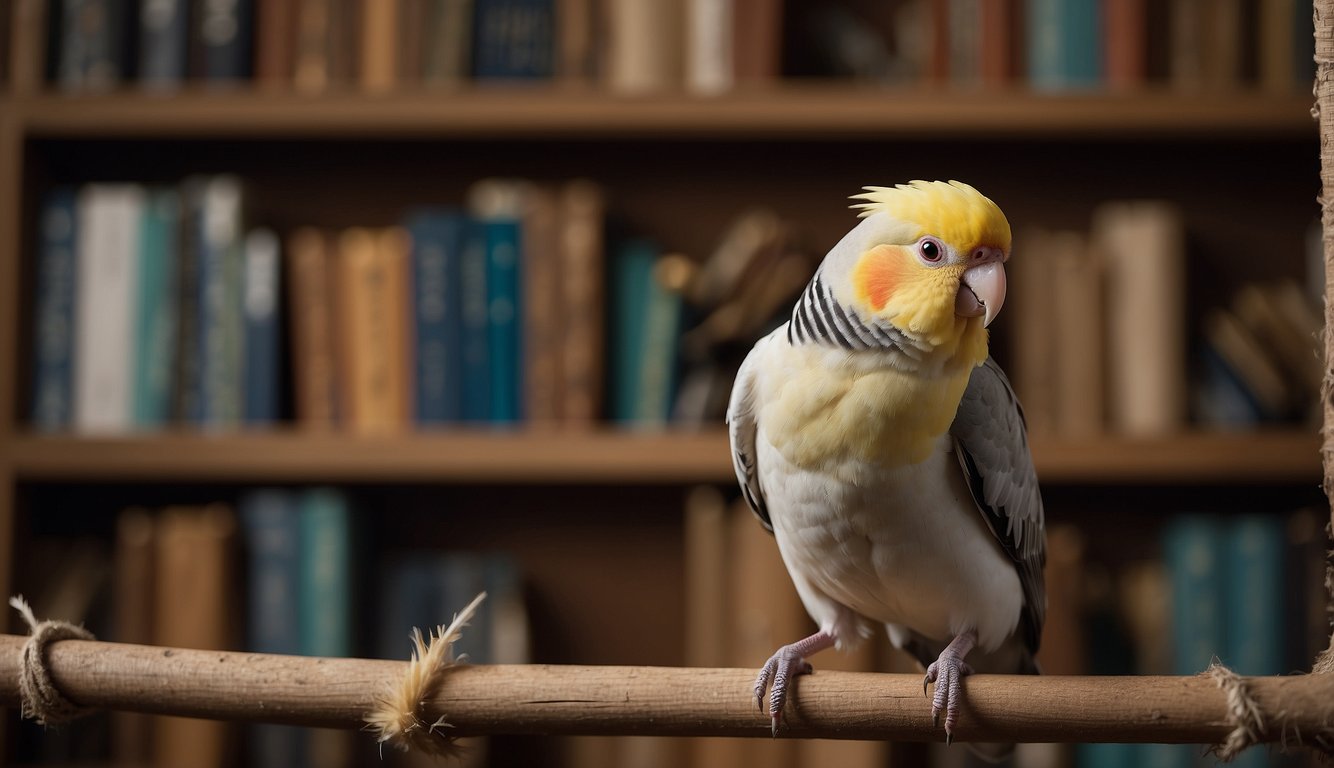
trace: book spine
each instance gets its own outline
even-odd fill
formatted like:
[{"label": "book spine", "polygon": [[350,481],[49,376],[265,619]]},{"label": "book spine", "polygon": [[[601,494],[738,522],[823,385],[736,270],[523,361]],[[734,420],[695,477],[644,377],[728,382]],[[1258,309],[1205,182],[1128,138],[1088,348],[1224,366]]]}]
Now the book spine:
[{"label": "book spine", "polygon": [[427,85],[442,86],[451,86],[460,84],[471,75],[474,5],[473,0],[432,0],[428,15],[428,35],[425,47],[423,80]]},{"label": "book spine", "polygon": [[57,431],[70,428],[72,420],[73,359],[75,352],[76,283],[78,267],[76,257],[78,216],[76,206],[76,190],[72,187],[60,187],[52,191],[43,202],[40,226],[40,250],[37,267],[38,279],[33,348],[34,352],[34,376],[31,417],[33,427],[41,431]]},{"label": "book spine", "polygon": [[139,257],[139,230],[143,207],[143,189],[130,185],[89,185],[80,194],[79,205],[77,285],[74,424],[80,432],[126,432],[132,425],[133,310],[136,305],[136,270]]},{"label": "book spine", "polygon": [[149,87],[178,87],[187,77],[187,58],[189,34],[187,0],[143,0],[140,8],[139,81]]},{"label": "book spine", "polygon": [[491,371],[488,346],[487,253],[486,233],[482,223],[470,219],[465,230],[460,262],[462,336],[461,340],[462,366],[462,415],[464,420],[471,422],[485,422],[490,418]]},{"label": "book spine", "polygon": [[243,302],[244,310],[243,374],[244,378],[243,409],[245,423],[253,425],[273,424],[278,420],[280,375],[278,305],[280,290],[279,242],[275,233],[267,229],[256,229],[246,235],[244,250]]},{"label": "book spine", "polygon": [[1095,85],[1101,80],[1102,34],[1097,0],[1032,0],[1026,13],[1029,60],[1028,70],[1030,85],[1038,89],[1082,88]]},{"label": "book spine", "polygon": [[639,395],[643,386],[641,356],[645,342],[652,267],[658,253],[658,245],[644,240],[633,240],[619,245],[613,273],[612,301],[614,310],[611,332],[612,374],[612,416],[615,421],[634,422],[638,415]]},{"label": "book spine", "polygon": [[1286,542],[1285,519],[1274,514],[1244,514],[1231,521],[1226,531],[1225,575],[1228,600],[1226,646],[1222,661],[1241,675],[1277,675],[1283,672],[1285,637],[1284,564]]},{"label": "book spine", "polygon": [[399,20],[399,7],[397,2],[386,2],[382,0],[361,0],[361,28],[362,42],[360,68],[360,83],[362,88],[371,91],[384,91],[394,87],[398,68],[396,59],[398,42]]},{"label": "book spine", "polygon": [[522,277],[520,323],[522,387],[522,413],[529,422],[556,423],[561,420],[561,346],[565,315],[560,308],[560,276],[558,206],[556,192],[547,186],[532,185],[528,191],[522,217],[520,273]]},{"label": "book spine", "polygon": [[297,0],[299,4],[296,13],[296,28],[293,57],[293,84],[299,90],[309,92],[322,92],[329,86],[332,75],[330,60],[330,51],[332,32],[333,0]]},{"label": "book spine", "polygon": [[555,64],[554,49],[555,25],[553,0],[476,0],[474,11],[475,41],[473,74],[476,79],[548,79],[554,76]]},{"label": "book spine", "polygon": [[290,240],[290,263],[291,341],[295,395],[295,409],[298,422],[305,426],[327,428],[335,423],[337,381],[334,354],[332,257],[325,234],[313,228],[301,228],[292,233]]},{"label": "book spine", "polygon": [[1106,82],[1110,88],[1127,90],[1142,87],[1146,82],[1148,59],[1147,50],[1148,22],[1147,17],[1146,0],[1121,0],[1103,4]]},{"label": "book spine", "polygon": [[564,318],[563,337],[560,343],[561,360],[558,367],[563,378],[559,386],[562,395],[561,416],[566,424],[591,425],[601,419],[603,407],[605,280],[604,233],[604,204],[601,188],[589,180],[576,180],[567,184],[561,194],[558,278],[561,286],[559,302]]},{"label": "book spine", "polygon": [[[298,613],[301,603],[301,528],[297,500],[291,492],[265,488],[245,494],[239,501],[240,524],[247,555],[247,648],[253,652],[292,655],[302,653]],[[250,729],[250,763],[260,768],[298,765],[302,760],[301,732],[289,727],[257,724]]]},{"label": "book spine", "polygon": [[461,418],[460,338],[459,251],[464,223],[460,213],[428,211],[415,214],[407,223],[410,236],[415,337],[416,421],[422,424],[453,423]]},{"label": "book spine", "polygon": [[606,5],[607,31],[607,53],[604,77],[611,90],[624,93],[639,93],[659,91],[673,87],[682,76],[680,56],[683,18],[679,18],[677,3],[662,3],[649,0],[609,0]]},{"label": "book spine", "polygon": [[718,94],[730,90],[734,84],[734,5],[733,0],[688,0],[686,7],[686,37],[685,82],[690,91],[702,94]]},{"label": "book spine", "polygon": [[115,86],[126,77],[124,56],[127,44],[125,32],[129,22],[126,0],[64,0],[59,15],[62,28],[59,38],[58,66],[57,79],[62,88],[102,90]]},{"label": "book spine", "polygon": [[252,72],[253,24],[253,0],[198,0],[194,31],[197,41],[199,69],[196,73],[201,79],[208,81],[234,81],[248,79]]},{"label": "book spine", "polygon": [[302,493],[299,501],[300,569],[298,609],[300,632],[300,652],[307,655],[325,657],[349,657],[352,653],[352,512],[347,498],[342,492],[331,488],[314,488]]},{"label": "book spine", "polygon": [[172,391],[172,419],[179,423],[197,424],[201,417],[200,395],[201,391],[199,333],[200,310],[199,293],[201,211],[205,181],[204,177],[190,177],[182,184],[177,283],[177,303],[178,325],[176,336],[177,344],[174,360]]},{"label": "book spine", "polygon": [[242,243],[241,234],[241,191],[239,182],[235,177],[221,176],[208,181],[204,190],[200,212],[199,245],[199,337],[200,403],[199,424],[212,427],[226,427],[238,425],[241,419],[242,378],[241,346],[243,335],[241,284]]},{"label": "book spine", "polygon": [[355,429],[373,431],[401,429],[406,423],[407,376],[406,345],[406,306],[407,234],[396,228],[375,231],[353,227],[340,237],[339,269],[340,329],[348,422]]},{"label": "book spine", "polygon": [[489,420],[498,423],[513,423],[522,417],[521,399],[523,371],[521,365],[522,339],[521,275],[519,265],[522,242],[521,224],[516,220],[493,220],[485,222],[487,314],[488,326],[487,337],[490,386]]},{"label": "book spine", "polygon": [[682,306],[681,296],[669,277],[683,256],[671,255],[655,260],[651,268],[643,324],[642,345],[639,350],[637,403],[634,407],[634,421],[640,424],[662,426],[670,419],[676,379]]},{"label": "book spine", "polygon": [[1163,549],[1170,575],[1172,598],[1173,673],[1182,675],[1197,674],[1223,653],[1226,634],[1223,581],[1225,570],[1221,560],[1224,554],[1220,523],[1216,517],[1202,514],[1183,514],[1170,521],[1164,533]]},{"label": "book spine", "polygon": [[285,0],[281,2],[259,2],[256,9],[255,30],[255,80],[260,86],[286,87],[292,84],[296,46],[296,28],[297,16],[301,3],[297,0]]},{"label": "book spine", "polygon": [[55,0],[17,0],[13,3],[10,47],[9,52],[10,58],[8,75],[10,87],[15,94],[29,94],[39,90],[45,78],[45,63],[49,52],[48,33],[48,21],[52,22],[50,27],[59,29],[58,19],[59,3]]},{"label": "book spine", "polygon": [[180,199],[176,190],[162,189],[150,192],[147,198],[140,234],[140,263],[138,271],[138,303],[136,316],[134,390],[134,423],[140,428],[160,428],[171,421],[173,361],[177,345],[177,240],[180,224]]}]

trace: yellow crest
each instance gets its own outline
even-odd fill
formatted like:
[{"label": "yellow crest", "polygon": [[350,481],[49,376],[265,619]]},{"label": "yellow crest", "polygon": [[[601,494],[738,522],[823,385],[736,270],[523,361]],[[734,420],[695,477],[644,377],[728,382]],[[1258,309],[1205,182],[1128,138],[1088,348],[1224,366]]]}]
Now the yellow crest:
[{"label": "yellow crest", "polygon": [[913,239],[929,233],[954,245],[965,248],[980,245],[998,247],[1008,252],[1011,244],[1011,231],[1006,217],[996,204],[969,185],[958,181],[915,181],[890,187],[866,186],[864,192],[852,198],[866,201],[852,205],[860,210],[862,218],[883,211],[898,220],[916,225],[920,230]]}]

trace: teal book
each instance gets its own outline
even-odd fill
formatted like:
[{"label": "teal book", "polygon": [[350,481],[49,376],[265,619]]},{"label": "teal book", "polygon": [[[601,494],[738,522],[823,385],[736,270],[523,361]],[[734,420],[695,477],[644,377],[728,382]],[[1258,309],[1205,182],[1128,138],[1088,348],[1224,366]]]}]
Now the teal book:
[{"label": "teal book", "polygon": [[490,423],[516,423],[522,416],[522,290],[522,275],[519,264],[522,247],[521,223],[514,219],[499,218],[483,221],[486,246],[487,349],[490,386],[488,413]]},{"label": "teal book", "polygon": [[[1285,615],[1285,551],[1287,546],[1286,517],[1261,513],[1241,515],[1228,521],[1225,536],[1223,560],[1226,592],[1225,609],[1227,632],[1222,661],[1241,675],[1276,675],[1284,672],[1285,629],[1290,624]],[[1264,747],[1257,747],[1244,751],[1230,765],[1257,768],[1270,765],[1271,756]]]},{"label": "teal book", "polygon": [[639,352],[639,372],[635,420],[641,424],[657,426],[665,425],[670,419],[678,375],[679,347],[683,308],[681,294],[668,288],[659,277],[662,260],[655,260],[650,268],[643,309],[644,313],[642,342]]},{"label": "teal book", "polygon": [[148,193],[141,223],[138,287],[138,305],[135,318],[133,393],[133,422],[138,429],[162,428],[171,421],[174,362],[177,349],[178,312],[177,275],[178,236],[181,222],[180,194],[174,189],[153,189]]},{"label": "teal book", "polygon": [[56,431],[68,429],[72,421],[72,362],[74,353],[75,305],[77,267],[76,258],[76,228],[78,224],[75,188],[59,187],[51,191],[43,201],[39,234],[40,241],[37,262],[37,286],[33,346],[33,381],[31,415],[32,426],[38,431]]},{"label": "teal book", "polygon": [[352,511],[344,492],[330,488],[313,488],[302,493],[299,501],[301,555],[299,617],[301,652],[306,655],[325,657],[349,657],[353,646],[351,615],[353,599]]},{"label": "teal book", "polygon": [[653,267],[659,253],[658,245],[650,240],[638,239],[624,242],[619,246],[613,262],[611,279],[610,380],[611,417],[616,422],[633,423],[639,419],[642,365],[642,353],[647,333],[647,306]]},{"label": "teal book", "polygon": [[1102,82],[1103,30],[1100,0],[1030,0],[1024,15],[1027,21],[1028,82],[1035,90],[1054,90],[1095,87]]},{"label": "teal book", "polygon": [[415,330],[415,415],[419,424],[441,424],[459,421],[462,412],[461,391],[462,386],[460,336],[462,322],[459,271],[460,252],[466,219],[458,211],[430,209],[417,211],[408,217],[406,225],[411,238],[411,288],[413,296],[413,322]]}]

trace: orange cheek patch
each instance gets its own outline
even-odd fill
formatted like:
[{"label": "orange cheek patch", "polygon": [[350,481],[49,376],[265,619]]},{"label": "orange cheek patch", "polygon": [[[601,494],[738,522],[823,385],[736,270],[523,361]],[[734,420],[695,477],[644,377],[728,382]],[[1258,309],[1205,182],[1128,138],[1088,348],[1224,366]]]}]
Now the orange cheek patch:
[{"label": "orange cheek patch", "polygon": [[854,269],[853,284],[859,296],[875,311],[881,310],[895,291],[903,276],[902,249],[894,246],[880,245],[865,253]]}]

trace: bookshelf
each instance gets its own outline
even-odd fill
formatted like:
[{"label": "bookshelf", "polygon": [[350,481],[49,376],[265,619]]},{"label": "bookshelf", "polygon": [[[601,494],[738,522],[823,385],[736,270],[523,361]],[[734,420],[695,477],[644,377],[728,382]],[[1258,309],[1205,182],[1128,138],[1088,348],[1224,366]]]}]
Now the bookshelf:
[{"label": "bookshelf", "polygon": [[[276,229],[396,224],[405,207],[425,200],[458,202],[471,182],[495,174],[557,181],[586,175],[601,184],[618,216],[696,259],[706,256],[732,218],[749,203],[764,204],[800,226],[809,249],[821,253],[853,223],[845,199],[863,184],[952,176],[975,184],[1002,204],[1012,221],[1081,227],[1102,200],[1150,195],[1179,203],[1193,238],[1191,322],[1245,281],[1272,276],[1304,279],[1302,232],[1316,214],[1317,138],[1308,95],[1229,89],[1180,91],[1158,82],[1123,91],[952,87],[942,84],[889,87],[772,79],[708,96],[669,91],[632,96],[614,95],[591,83],[489,84],[433,90],[410,83],[380,94],[339,86],[317,94],[249,85],[217,89],[190,84],[168,95],[124,87],[104,93],[0,92],[0,593],[11,593],[36,514],[87,504],[80,517],[109,538],[110,516],[126,505],[229,498],[248,486],[336,484],[366,489],[391,520],[387,542],[406,549],[476,541],[514,553],[545,590],[533,627],[549,662],[681,664],[690,580],[680,509],[692,485],[735,489],[722,428],[644,432],[599,425],[572,430],[526,426],[493,430],[454,428],[376,436],[278,426],[270,430],[201,432],[184,428],[103,437],[36,433],[30,429],[35,224],[42,194],[55,185],[103,181],[174,183],[193,173],[236,173],[248,182],[253,208]],[[1277,488],[1282,499],[1318,499],[1319,439],[1314,430],[1293,426],[1254,432],[1189,431],[1160,438],[1033,438],[1039,478],[1060,496],[1051,518],[1097,531],[1104,549],[1123,532],[1119,519],[1094,521],[1100,506],[1133,505],[1134,524],[1155,525],[1197,488],[1256,499]],[[1013,314],[997,324],[997,354],[1006,354]],[[539,744],[540,764],[560,763]],[[1173,490],[1157,502],[1144,488]],[[629,574],[608,585],[607,573]]]}]

